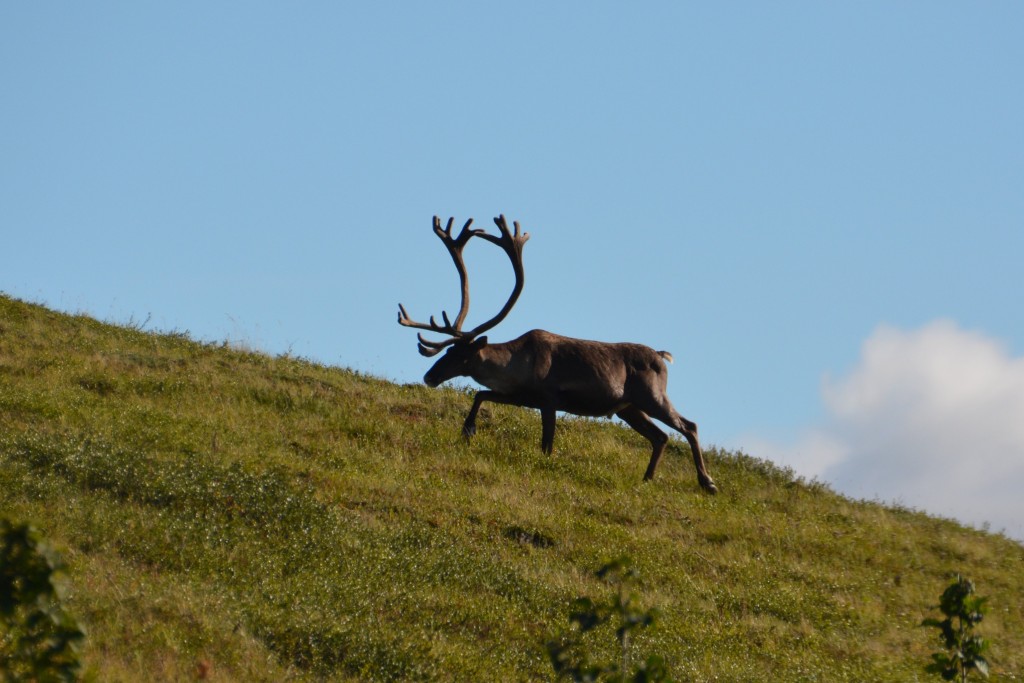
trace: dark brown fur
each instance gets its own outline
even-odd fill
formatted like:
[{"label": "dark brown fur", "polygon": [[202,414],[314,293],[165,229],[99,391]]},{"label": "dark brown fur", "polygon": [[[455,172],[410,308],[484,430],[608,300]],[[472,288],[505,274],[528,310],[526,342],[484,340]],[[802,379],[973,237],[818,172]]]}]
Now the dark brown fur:
[{"label": "dark brown fur", "polygon": [[689,443],[700,485],[713,494],[717,490],[705,467],[697,435],[697,425],[678,414],[666,395],[667,369],[664,361],[665,353],[635,343],[607,343],[570,338],[541,330],[533,330],[514,340],[499,344],[488,344],[486,337],[455,344],[426,373],[424,380],[431,387],[455,377],[468,376],[489,389],[477,392],[463,428],[467,439],[475,433],[477,414],[484,400],[539,409],[542,416],[542,450],[550,454],[553,450],[556,411],[592,417],[616,415],[651,442],[652,454],[644,479],[650,480],[668,440],[667,435],[651,421],[652,416],[679,431]]}]

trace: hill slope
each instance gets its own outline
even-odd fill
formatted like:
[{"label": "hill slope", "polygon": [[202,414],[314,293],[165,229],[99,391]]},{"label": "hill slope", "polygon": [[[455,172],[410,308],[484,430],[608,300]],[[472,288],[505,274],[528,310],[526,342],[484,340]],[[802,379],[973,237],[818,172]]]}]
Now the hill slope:
[{"label": "hill slope", "polygon": [[576,596],[608,593],[592,572],[607,560],[628,554],[643,578],[639,592],[663,617],[636,645],[638,652],[662,654],[677,681],[917,681],[935,644],[918,622],[929,615],[952,570],[971,576],[994,606],[981,631],[993,640],[994,681],[1024,677],[1024,547],[1004,538],[903,509],[849,500],[746,455],[710,450],[707,463],[722,492],[713,498],[699,491],[684,444],[672,443],[653,483],[640,484],[649,451],[641,437],[610,422],[562,420],[553,458],[540,454],[538,415],[498,405],[482,416],[479,433],[468,447],[458,434],[470,397],[461,391],[400,386],[350,371],[191,341],[185,334],[154,334],[61,314],[0,295],[0,516],[33,521],[69,563],[67,607],[88,630],[85,665],[98,680],[546,680],[551,671],[542,643],[567,625],[567,603]]}]

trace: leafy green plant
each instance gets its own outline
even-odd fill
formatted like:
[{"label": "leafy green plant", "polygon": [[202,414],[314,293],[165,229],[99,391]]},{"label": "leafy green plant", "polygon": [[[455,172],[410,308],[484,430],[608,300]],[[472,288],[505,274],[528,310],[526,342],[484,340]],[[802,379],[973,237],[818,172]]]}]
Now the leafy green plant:
[{"label": "leafy green plant", "polygon": [[987,597],[976,596],[974,583],[957,574],[952,584],[946,588],[941,597],[939,607],[946,619],[928,618],[922,621],[922,626],[938,628],[946,650],[932,655],[932,663],[925,669],[929,672],[939,674],[946,681],[958,680],[965,683],[971,671],[976,671],[984,677],[988,677],[988,664],[983,654],[989,647],[989,641],[973,632],[973,628],[982,621],[987,608]]},{"label": "leafy green plant", "polygon": [[16,525],[3,518],[0,522],[0,681],[75,681],[80,667],[77,646],[85,637],[73,618],[64,611],[60,604],[59,590],[53,576],[62,569],[61,561],[39,538],[37,532],[27,524]]},{"label": "leafy green plant", "polygon": [[[624,557],[605,564],[595,574],[613,588],[610,598],[600,603],[586,597],[577,598],[570,604],[570,631],[546,643],[551,663],[558,679],[568,678],[577,683],[604,681],[622,683],[629,681],[636,683],[651,683],[670,680],[664,661],[660,656],[650,655],[633,670],[630,663],[631,639],[642,630],[653,625],[657,617],[656,609],[644,610],[637,605],[637,597],[631,587],[638,577],[630,559]],[[587,635],[607,624],[614,625],[618,646],[614,662],[594,662],[589,648]]]}]

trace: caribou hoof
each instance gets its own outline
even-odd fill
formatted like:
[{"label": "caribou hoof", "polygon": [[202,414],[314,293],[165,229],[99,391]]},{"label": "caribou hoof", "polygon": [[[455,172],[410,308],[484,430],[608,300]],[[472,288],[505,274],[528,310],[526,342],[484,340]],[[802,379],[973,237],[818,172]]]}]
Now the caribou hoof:
[{"label": "caribou hoof", "polygon": [[471,423],[467,423],[463,425],[462,434],[466,441],[469,441],[471,437],[475,435],[476,431],[476,425]]},{"label": "caribou hoof", "polygon": [[714,482],[709,478],[705,480],[700,481],[700,484],[705,491],[712,495],[717,494],[718,490]]}]

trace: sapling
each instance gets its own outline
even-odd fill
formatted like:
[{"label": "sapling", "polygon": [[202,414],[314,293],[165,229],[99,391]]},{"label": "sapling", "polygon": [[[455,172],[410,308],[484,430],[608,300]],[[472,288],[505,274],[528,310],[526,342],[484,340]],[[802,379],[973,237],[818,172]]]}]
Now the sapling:
[{"label": "sapling", "polygon": [[0,519],[0,681],[76,681],[80,667],[77,646],[85,637],[74,619],[63,610],[54,576],[62,567],[59,558],[40,540],[35,530],[27,524],[13,524],[5,519]]},{"label": "sapling", "polygon": [[[650,656],[633,669],[630,663],[631,640],[633,635],[655,623],[657,616],[656,610],[643,610],[637,604],[637,597],[631,587],[637,576],[629,558],[621,558],[603,565],[596,573],[597,577],[612,586],[613,592],[607,601],[597,602],[587,597],[576,598],[570,605],[570,632],[547,642],[547,649],[557,679],[568,678],[577,683],[603,681],[619,683],[630,681],[637,683],[666,682],[670,680],[663,659],[655,655]],[[613,661],[594,662],[585,644],[585,635],[608,623],[616,625],[615,634],[618,645]]]},{"label": "sapling", "polygon": [[973,582],[957,574],[952,584],[946,588],[941,597],[939,607],[946,619],[928,618],[922,621],[922,626],[938,628],[946,650],[932,655],[932,663],[926,667],[927,672],[939,674],[944,680],[966,682],[971,671],[976,671],[984,677],[988,677],[988,663],[983,654],[989,647],[989,641],[973,632],[973,628],[982,621],[987,608],[987,597],[976,596]]}]

